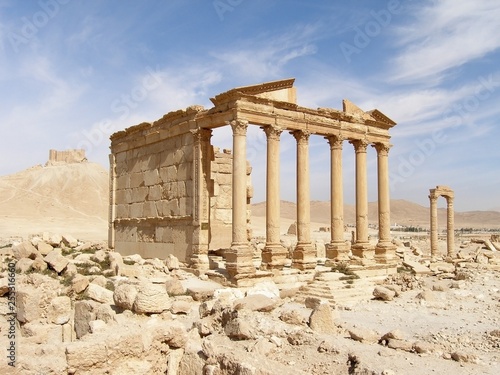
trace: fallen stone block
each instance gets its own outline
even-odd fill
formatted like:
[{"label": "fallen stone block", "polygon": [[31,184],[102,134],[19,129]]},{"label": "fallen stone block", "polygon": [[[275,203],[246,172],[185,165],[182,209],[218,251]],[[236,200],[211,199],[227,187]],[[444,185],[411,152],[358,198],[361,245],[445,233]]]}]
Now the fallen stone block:
[{"label": "fallen stone block", "polygon": [[19,244],[17,245],[12,247],[13,256],[18,260],[22,259],[23,258],[29,258],[33,260],[39,255],[39,252],[30,242],[26,241]]},{"label": "fallen stone block", "polygon": [[72,314],[71,303],[71,299],[66,296],[61,296],[54,298],[51,302],[49,306],[48,313],[49,318],[52,323],[62,325],[66,323],[70,320]]},{"label": "fallen stone block", "polygon": [[137,289],[134,285],[123,283],[118,285],[115,289],[113,294],[113,298],[115,305],[124,309],[132,310],[137,294]]},{"label": "fallen stone block", "polygon": [[62,272],[69,262],[69,261],[66,257],[62,256],[61,251],[60,249],[54,249],[54,250],[50,252],[47,256],[45,256],[44,260],[52,269],[58,273]]},{"label": "fallen stone block", "polygon": [[17,292],[16,296],[17,320],[22,323],[31,322],[41,317],[40,300],[40,294],[38,290],[34,288],[30,287]]},{"label": "fallen stone block", "polygon": [[376,286],[373,291],[373,294],[375,298],[380,300],[387,301],[392,301],[394,298],[396,293],[394,291],[389,289],[382,286]]},{"label": "fallen stone block", "polygon": [[167,293],[164,285],[155,284],[147,283],[143,283],[138,286],[137,290],[137,294],[134,303],[133,307],[133,311],[140,313],[160,313],[165,310],[169,309],[172,303]]},{"label": "fallen stone block", "polygon": [[61,242],[67,246],[71,248],[74,248],[78,246],[78,242],[76,238],[69,234],[63,234],[61,238]]},{"label": "fallen stone block", "polygon": [[76,338],[79,339],[90,332],[90,322],[96,319],[96,312],[98,305],[96,302],[89,300],[75,302],[74,321],[74,326],[76,334]]},{"label": "fallen stone block", "polygon": [[431,270],[427,267],[417,262],[412,261],[408,260],[404,260],[403,263],[403,265],[410,268],[417,274],[430,274],[431,272]]},{"label": "fallen stone block", "polygon": [[256,295],[251,295],[235,301],[234,306],[235,310],[245,309],[253,311],[269,312],[275,309],[278,303],[278,300],[270,298],[264,295],[258,294],[254,294]]},{"label": "fallen stone block", "polygon": [[87,288],[87,293],[88,297],[97,302],[102,303],[112,304],[114,303],[113,296],[113,292],[96,284],[90,283]]},{"label": "fallen stone block", "polygon": [[353,328],[348,330],[350,336],[353,340],[365,343],[377,343],[379,339],[379,337],[378,333],[370,329],[362,328]]},{"label": "fallen stone block", "polygon": [[335,316],[329,304],[323,303],[313,310],[309,318],[309,325],[312,330],[316,332],[332,334],[337,332],[337,328],[334,321]]},{"label": "fallen stone block", "polygon": [[41,255],[45,256],[49,254],[53,249],[53,247],[45,242],[42,241],[37,243],[37,248]]}]

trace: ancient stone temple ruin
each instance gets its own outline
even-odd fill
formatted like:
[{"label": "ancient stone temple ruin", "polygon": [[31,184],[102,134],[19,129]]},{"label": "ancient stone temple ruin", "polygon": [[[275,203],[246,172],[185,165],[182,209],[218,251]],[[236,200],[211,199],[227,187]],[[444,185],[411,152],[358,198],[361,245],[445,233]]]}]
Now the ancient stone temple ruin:
[{"label": "ancient stone temple ruin", "polygon": [[[297,105],[294,78],[228,90],[212,98],[213,107],[208,110],[199,105],[169,113],[153,123],[142,123],[111,135],[109,245],[123,254],[139,253],[145,257],[164,257],[171,253],[199,271],[209,268],[209,249],[223,248],[229,279],[251,278],[256,272],[249,240],[248,213],[251,191],[249,184],[250,168],[247,163],[247,126],[260,126],[267,136],[266,208],[266,244],[262,254],[262,269],[281,270],[290,254],[280,243],[280,157],[280,136],[287,131],[296,139],[297,155],[297,245],[291,255],[293,269],[306,270],[316,267],[315,253],[310,236],[309,136],[314,135],[324,136],[331,150],[331,241],[327,246],[327,257],[333,261],[349,261],[351,253],[360,265],[393,263],[396,249],[391,241],[388,173],[389,131],[396,123],[376,109],[365,112],[349,101],[343,100],[343,110],[328,108],[310,109]],[[355,149],[356,187],[356,236],[353,244],[344,240],[342,165],[342,148],[345,143],[351,144]],[[368,225],[367,148],[370,144],[377,152],[379,233],[378,244],[374,247],[369,242]],[[233,135],[232,154],[216,150],[210,143],[212,129],[230,125]]]}]

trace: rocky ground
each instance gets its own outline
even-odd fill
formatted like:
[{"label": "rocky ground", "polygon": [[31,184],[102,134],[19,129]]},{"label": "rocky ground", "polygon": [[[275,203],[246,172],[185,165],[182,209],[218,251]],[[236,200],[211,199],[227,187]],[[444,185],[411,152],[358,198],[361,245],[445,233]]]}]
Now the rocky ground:
[{"label": "rocky ground", "polygon": [[[138,255],[123,257],[107,249],[104,244],[81,242],[71,236],[44,233],[23,242],[19,239],[0,240],[1,271],[0,286],[0,345],[5,353],[0,361],[0,372],[7,374],[219,374],[428,374],[432,373],[469,374],[498,374],[500,370],[500,252],[496,250],[497,242],[471,239],[459,244],[457,257],[429,262],[425,242],[397,242],[400,261],[397,274],[381,279],[368,292],[371,298],[355,296],[341,303],[304,294],[307,285],[296,289],[267,280],[248,288],[232,288],[187,271],[175,257],[170,256],[165,259],[143,259]],[[316,279],[341,272],[340,279],[352,280],[353,293],[357,287],[357,276],[347,267],[323,267],[317,269]],[[9,367],[11,340],[15,349],[15,367]]]}]

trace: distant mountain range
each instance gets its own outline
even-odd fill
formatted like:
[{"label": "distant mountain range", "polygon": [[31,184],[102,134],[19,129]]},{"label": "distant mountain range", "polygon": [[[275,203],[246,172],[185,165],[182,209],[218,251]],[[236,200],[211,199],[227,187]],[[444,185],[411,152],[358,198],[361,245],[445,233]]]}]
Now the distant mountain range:
[{"label": "distant mountain range", "polygon": [[[391,200],[391,225],[416,226],[428,227],[430,218],[429,208],[406,200]],[[468,211],[466,212],[455,212],[455,224],[456,230],[463,227],[484,228],[500,228],[500,212],[494,211]],[[330,224],[330,201],[311,201],[311,221],[328,225]],[[296,204],[288,201],[281,201],[281,217],[294,220],[296,219]],[[344,219],[346,224],[355,224],[355,205],[344,205]],[[368,215],[369,223],[378,224],[378,213],[377,202],[370,202]],[[252,216],[265,217],[265,202],[252,204]],[[446,208],[438,208],[438,221],[439,227],[446,227]]]}]

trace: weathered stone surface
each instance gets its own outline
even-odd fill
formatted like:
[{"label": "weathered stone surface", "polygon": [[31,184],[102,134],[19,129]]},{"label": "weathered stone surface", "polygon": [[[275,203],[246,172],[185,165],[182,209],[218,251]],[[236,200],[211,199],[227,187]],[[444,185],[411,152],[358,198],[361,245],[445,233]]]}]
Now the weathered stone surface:
[{"label": "weathered stone surface", "polygon": [[52,323],[61,325],[67,323],[70,319],[72,314],[71,301],[70,297],[64,296],[55,297],[51,302],[49,306],[48,315]]},{"label": "weathered stone surface", "polygon": [[298,325],[305,325],[308,323],[308,319],[302,315],[299,311],[295,310],[286,310],[281,313],[281,314],[279,318],[284,322],[289,324]]},{"label": "weathered stone surface", "polygon": [[38,319],[41,315],[40,302],[40,295],[39,291],[34,288],[30,287],[16,292],[16,298],[17,320],[22,323],[31,322]]},{"label": "weathered stone surface", "polygon": [[26,273],[27,272],[31,269],[34,262],[35,261],[29,258],[23,258],[17,261],[15,266],[16,272],[22,273]]},{"label": "weathered stone surface", "polygon": [[236,310],[245,309],[253,311],[269,312],[276,308],[278,303],[278,300],[271,298],[261,294],[256,294],[254,295],[250,295],[242,299],[236,300],[234,303],[234,307]]},{"label": "weathered stone surface", "polygon": [[470,353],[467,353],[463,351],[456,351],[452,353],[451,354],[451,358],[456,361],[459,362],[467,362],[476,363],[477,361],[477,357],[474,355]]},{"label": "weathered stone surface", "polygon": [[174,255],[170,254],[166,257],[166,258],[164,262],[169,271],[175,270],[180,268],[179,260]]},{"label": "weathered stone surface", "polygon": [[110,264],[110,268],[115,276],[117,276],[121,275],[121,271],[123,268],[124,264],[122,256],[120,253],[112,251],[108,253],[108,256]]},{"label": "weathered stone surface", "polygon": [[171,301],[166,290],[164,285],[145,283],[143,283],[138,286],[137,291],[137,295],[134,302],[133,310],[138,313],[160,313],[165,310],[169,309],[171,305]]},{"label": "weathered stone surface", "polygon": [[417,262],[404,259],[403,264],[404,265],[410,268],[417,274],[428,274],[432,271],[429,268]]},{"label": "weathered stone surface", "polygon": [[18,260],[22,259],[23,258],[29,258],[34,260],[39,253],[39,252],[30,242],[26,241],[19,244],[17,245],[12,247],[13,256]]},{"label": "weathered stone surface", "polygon": [[247,290],[246,295],[248,296],[260,294],[270,298],[277,299],[281,298],[280,297],[280,293],[279,289],[276,284],[272,281],[266,281],[268,282],[263,282],[255,284],[255,285]]},{"label": "weathered stone surface", "polygon": [[325,299],[318,297],[313,297],[309,296],[305,299],[304,303],[306,307],[313,310],[320,306],[322,304],[327,303],[326,299]]},{"label": "weathered stone surface", "polygon": [[41,255],[45,256],[49,254],[53,249],[53,247],[49,244],[43,241],[39,242],[38,242],[36,246]]},{"label": "weathered stone surface", "polygon": [[413,347],[416,353],[423,354],[434,353],[437,349],[437,348],[434,344],[423,341],[418,341],[413,344]]},{"label": "weathered stone surface", "polygon": [[40,256],[36,258],[35,259],[31,265],[31,268],[35,271],[40,273],[46,270],[48,267],[47,263],[42,259],[44,258]]},{"label": "weathered stone surface", "polygon": [[71,248],[74,248],[78,246],[78,242],[76,238],[69,234],[65,234],[61,236],[62,240],[62,243]]},{"label": "weathered stone surface", "polygon": [[0,297],[5,295],[9,293],[9,291],[8,278],[0,278]]},{"label": "weathered stone surface", "polygon": [[104,332],[106,329],[107,328],[106,323],[105,321],[98,319],[94,320],[89,322],[90,333],[94,334],[97,333]]},{"label": "weathered stone surface", "polygon": [[389,301],[393,300],[395,296],[395,292],[387,288],[380,286],[376,286],[373,291],[373,294],[376,299],[379,299],[385,301]]},{"label": "weathered stone surface", "polygon": [[85,276],[78,274],[73,278],[72,283],[72,288],[74,292],[78,294],[82,292],[88,287],[89,283],[89,279]]},{"label": "weathered stone surface", "polygon": [[356,341],[367,343],[374,343],[378,342],[379,336],[375,331],[369,329],[356,327],[358,328],[353,328],[348,331],[351,338]]},{"label": "weathered stone surface", "polygon": [[[58,234],[50,234],[46,240],[47,243],[54,247],[59,247],[62,241],[62,236]],[[44,239],[45,241],[45,238]]]},{"label": "weathered stone surface", "polygon": [[90,322],[96,319],[96,311],[98,304],[93,301],[86,300],[75,302],[74,322],[74,326],[76,334],[77,339],[79,339],[90,332]]},{"label": "weathered stone surface", "polygon": [[96,314],[96,320],[100,320],[106,322],[104,323],[108,323],[116,321],[115,316],[116,318],[116,314],[115,312],[111,307],[111,305],[107,304],[102,304],[97,307],[97,308],[95,312]]},{"label": "weathered stone surface", "polygon": [[186,300],[177,300],[172,303],[170,310],[173,314],[188,314],[191,310],[193,308],[193,304]]},{"label": "weathered stone surface", "polygon": [[113,298],[113,292],[96,284],[90,283],[87,288],[87,295],[92,299],[95,301],[102,303],[112,304],[114,303]]},{"label": "weathered stone surface", "polygon": [[173,278],[171,279],[166,281],[165,285],[167,292],[170,296],[177,296],[186,294],[186,289],[182,284],[177,278]]},{"label": "weathered stone surface", "polygon": [[104,342],[80,341],[78,342],[69,343],[66,347],[66,358],[69,368],[73,368],[79,371],[86,371],[95,370],[101,367],[106,363],[108,356],[106,344]]},{"label": "weathered stone surface", "polygon": [[332,334],[338,331],[334,322],[334,315],[331,308],[329,304],[323,303],[313,310],[309,318],[309,325],[312,330],[321,333],[328,333]]},{"label": "weathered stone surface", "polygon": [[118,285],[115,289],[113,294],[113,298],[115,305],[120,307],[124,309],[132,310],[137,294],[137,289],[134,285],[123,283]]},{"label": "weathered stone surface", "polygon": [[388,340],[387,345],[389,348],[397,350],[401,350],[405,351],[410,352],[413,350],[413,344],[405,340],[391,338],[391,339]]},{"label": "weathered stone surface", "polygon": [[62,256],[61,251],[60,249],[54,249],[54,250],[50,252],[47,256],[45,256],[44,260],[52,269],[58,273],[62,272],[69,262],[69,261],[66,257]]},{"label": "weathered stone surface", "polygon": [[225,334],[232,339],[239,340],[247,340],[252,339],[256,336],[253,327],[249,323],[249,322],[241,318],[235,318],[228,322],[224,329]]}]

